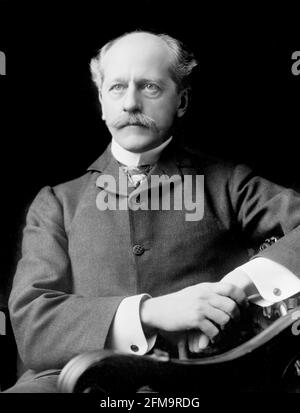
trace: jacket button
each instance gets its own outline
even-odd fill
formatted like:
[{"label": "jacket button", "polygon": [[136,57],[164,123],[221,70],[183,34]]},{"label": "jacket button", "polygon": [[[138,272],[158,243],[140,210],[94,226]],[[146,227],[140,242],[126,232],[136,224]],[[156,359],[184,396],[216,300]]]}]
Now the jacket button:
[{"label": "jacket button", "polygon": [[273,294],[277,296],[280,296],[281,294],[281,290],[278,288],[274,288],[273,290]]},{"label": "jacket button", "polygon": [[136,255],[141,255],[143,254],[145,250],[143,246],[139,245],[135,245],[134,247],[133,245],[133,253]]},{"label": "jacket button", "polygon": [[135,352],[139,351],[139,350],[138,346],[134,345],[131,345],[130,347],[133,352]]}]

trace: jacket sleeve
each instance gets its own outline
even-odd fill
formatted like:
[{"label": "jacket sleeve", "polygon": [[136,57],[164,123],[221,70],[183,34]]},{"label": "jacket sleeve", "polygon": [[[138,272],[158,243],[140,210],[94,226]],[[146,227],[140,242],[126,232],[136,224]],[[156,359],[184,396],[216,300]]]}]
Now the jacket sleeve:
[{"label": "jacket sleeve", "polygon": [[124,297],[113,297],[81,296],[73,293],[72,271],[68,254],[68,239],[64,228],[63,209],[60,203],[50,187],[43,188],[33,202],[28,212],[23,236],[22,249],[22,256],[18,264],[9,301],[9,307],[11,319],[20,355],[26,367],[39,371],[51,368],[60,368],[74,356],[85,351],[98,350],[104,347],[111,323],[118,307]]},{"label": "jacket sleeve", "polygon": [[240,165],[235,168],[230,180],[230,194],[232,205],[239,225],[247,239],[251,240],[250,246],[256,248],[268,238],[274,236],[279,238],[279,240],[264,250],[257,253],[253,258],[258,257],[265,257],[282,265],[288,269],[300,279],[300,194],[295,191],[273,183],[263,178],[254,175],[248,167]]}]

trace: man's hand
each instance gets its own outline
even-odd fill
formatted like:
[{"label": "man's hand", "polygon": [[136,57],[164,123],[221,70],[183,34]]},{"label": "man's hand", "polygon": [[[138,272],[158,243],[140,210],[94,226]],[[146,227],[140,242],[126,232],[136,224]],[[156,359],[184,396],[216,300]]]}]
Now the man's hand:
[{"label": "man's hand", "polygon": [[[243,271],[236,269],[224,276],[221,282],[224,282],[232,284],[236,286],[243,290],[246,295],[249,296],[257,292],[256,288],[249,276]],[[202,332],[198,330],[195,330],[188,333],[187,337],[187,341],[188,347],[190,352],[194,353],[198,353],[205,349],[210,343],[210,338]]]},{"label": "man's hand", "polygon": [[141,310],[141,321],[145,329],[152,329],[170,332],[192,330],[199,330],[203,333],[210,339],[219,334],[219,330],[223,328],[232,319],[239,317],[239,305],[245,305],[247,301],[246,296],[242,289],[226,282],[221,282],[212,283],[202,283],[191,286],[174,293],[154,298],[149,298],[142,303]]}]

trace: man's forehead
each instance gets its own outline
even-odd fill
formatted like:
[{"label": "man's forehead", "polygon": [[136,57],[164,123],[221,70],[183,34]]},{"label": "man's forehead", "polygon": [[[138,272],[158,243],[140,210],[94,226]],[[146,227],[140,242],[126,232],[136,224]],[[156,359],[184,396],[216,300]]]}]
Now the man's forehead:
[{"label": "man's forehead", "polygon": [[169,49],[163,40],[154,35],[146,33],[135,33],[126,36],[114,43],[104,56],[103,61],[103,65],[104,71],[109,73],[122,71],[122,68],[126,69],[131,66],[136,69],[140,68],[143,69],[147,68],[150,71],[160,69],[163,71],[170,66],[172,57]]}]

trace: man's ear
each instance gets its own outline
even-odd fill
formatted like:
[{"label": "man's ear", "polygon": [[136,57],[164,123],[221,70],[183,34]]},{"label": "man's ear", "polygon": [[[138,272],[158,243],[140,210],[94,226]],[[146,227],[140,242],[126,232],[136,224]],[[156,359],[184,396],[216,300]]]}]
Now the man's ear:
[{"label": "man's ear", "polygon": [[101,113],[102,120],[105,121],[105,117],[103,109],[102,100],[102,94],[100,89],[98,95],[99,98]]},{"label": "man's ear", "polygon": [[179,94],[179,101],[177,111],[177,115],[179,118],[183,116],[185,113],[187,109],[189,101],[189,93],[188,89],[183,89]]}]

